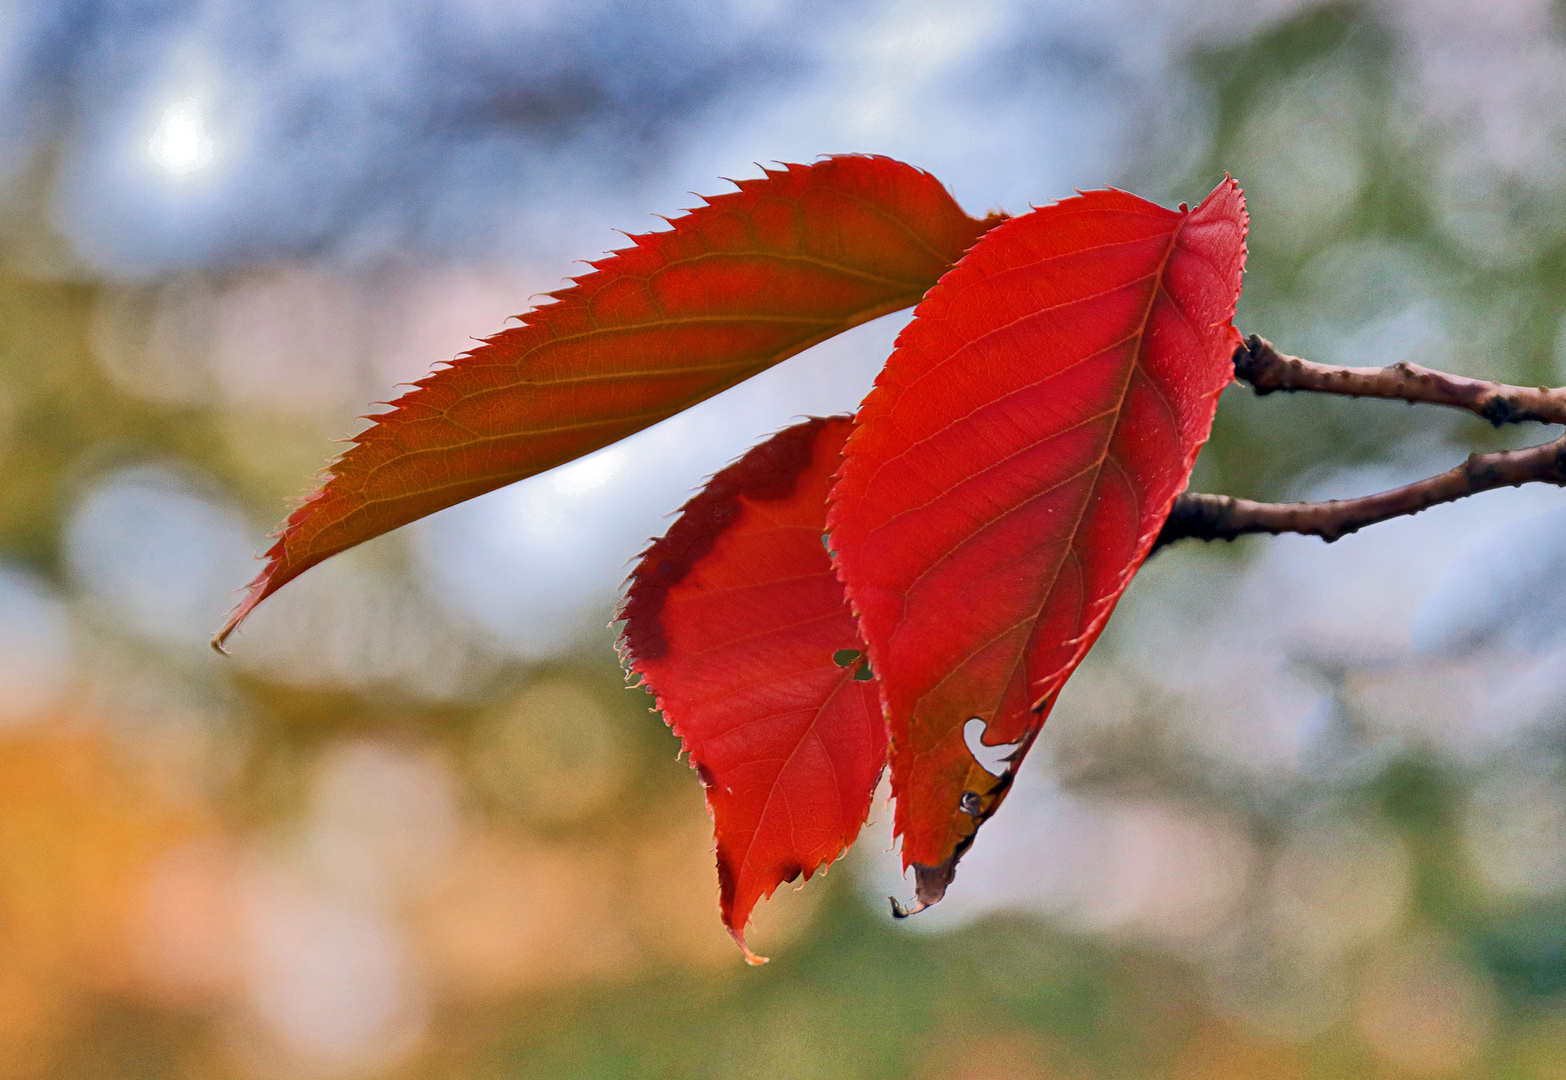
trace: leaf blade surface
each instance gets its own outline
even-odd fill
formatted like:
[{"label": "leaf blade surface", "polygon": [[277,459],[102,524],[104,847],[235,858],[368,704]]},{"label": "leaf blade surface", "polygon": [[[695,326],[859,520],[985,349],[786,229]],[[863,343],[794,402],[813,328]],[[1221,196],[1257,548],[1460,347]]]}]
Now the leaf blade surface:
[{"label": "leaf blade surface", "polygon": [[572,460],[672,415],[848,328],[913,304],[990,224],[968,217],[938,182],[920,170],[884,157],[842,156],[768,172],[672,221],[670,231],[631,237],[632,247],[612,253],[523,319],[419,382],[359,434],[278,533],[262,570],[216,639],[221,643],[259,602],[304,570],[340,551],[436,511]]},{"label": "leaf blade surface", "polygon": [[779,432],[717,475],[686,506],[664,537],[652,544],[633,572],[624,607],[623,650],[698,769],[714,821],[722,919],[750,961],[759,962],[744,944],[744,928],[756,903],[783,882],[809,876],[844,852],[859,832],[885,761],[886,733],[876,686],[854,659],[865,650],[822,539],[828,493],[851,422],[845,417],[810,420]]},{"label": "leaf blade surface", "polygon": [[[937,901],[978,828],[997,808],[1056,694],[1096,639],[1125,586],[1145,558],[1207,435],[1240,338],[1231,325],[1243,267],[1248,221],[1239,187],[1226,179],[1196,211],[1170,211],[1120,191],[1093,191],[1034,211],[991,230],[921,303],[855,422],[829,516],[832,547],[881,684],[892,741],[889,755],[905,865],[915,867],[920,906]],[[962,731],[972,717],[984,721],[986,745],[1017,744],[1009,770],[992,776],[970,754]]]}]

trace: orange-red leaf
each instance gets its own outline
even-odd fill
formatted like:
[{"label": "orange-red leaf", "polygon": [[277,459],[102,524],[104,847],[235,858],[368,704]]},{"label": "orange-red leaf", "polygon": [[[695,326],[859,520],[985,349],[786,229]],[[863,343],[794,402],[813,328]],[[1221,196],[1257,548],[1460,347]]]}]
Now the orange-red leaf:
[{"label": "orange-red leaf", "polygon": [[625,651],[698,770],[715,824],[721,915],[740,947],[753,906],[783,882],[810,875],[842,853],[859,832],[885,761],[886,734],[877,691],[859,657],[865,650],[822,541],[828,493],[850,425],[848,417],[810,420],[776,434],[715,476],[636,566],[623,610]]},{"label": "orange-red leaf", "polygon": [[938,182],[920,170],[884,157],[844,156],[767,172],[673,221],[671,231],[632,237],[633,246],[610,255],[521,321],[426,378],[375,420],[331,466],[323,483],[285,522],[262,570],[218,637],[219,644],[263,598],[303,571],[340,551],[421,517],[579,457],[693,405],[826,338],[917,301],[990,224],[967,217]]},{"label": "orange-red leaf", "polygon": [[[1240,288],[1248,220],[1238,185],[1226,179],[1196,211],[1170,211],[1120,191],[1095,191],[1036,210],[991,230],[921,303],[859,415],[833,499],[829,529],[843,577],[882,688],[891,737],[890,762],[905,864],[915,866],[920,905],[938,900],[978,827],[997,807],[1057,692],[1088,651],[1154,540],[1207,435],[1240,338],[1231,323]],[[999,778],[982,769],[964,743],[964,727],[972,717],[986,721],[986,745],[1018,744],[1009,769]]]}]

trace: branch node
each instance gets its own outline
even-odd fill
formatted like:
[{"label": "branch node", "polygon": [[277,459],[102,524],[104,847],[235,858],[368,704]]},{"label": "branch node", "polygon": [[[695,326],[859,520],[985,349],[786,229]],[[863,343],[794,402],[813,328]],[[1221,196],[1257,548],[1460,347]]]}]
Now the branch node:
[{"label": "branch node", "polygon": [[1525,413],[1510,399],[1503,395],[1496,395],[1484,403],[1478,413],[1497,428],[1510,423],[1515,423],[1527,418]]}]

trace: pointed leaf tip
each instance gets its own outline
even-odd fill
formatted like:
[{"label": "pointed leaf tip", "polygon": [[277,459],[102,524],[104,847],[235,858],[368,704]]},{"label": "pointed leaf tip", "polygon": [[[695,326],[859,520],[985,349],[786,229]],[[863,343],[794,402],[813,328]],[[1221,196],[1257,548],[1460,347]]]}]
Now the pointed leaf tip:
[{"label": "pointed leaf tip", "polygon": [[740,949],[746,963],[754,968],[770,963],[770,957],[761,956],[753,952],[745,942],[743,934],[729,926],[729,933]]}]

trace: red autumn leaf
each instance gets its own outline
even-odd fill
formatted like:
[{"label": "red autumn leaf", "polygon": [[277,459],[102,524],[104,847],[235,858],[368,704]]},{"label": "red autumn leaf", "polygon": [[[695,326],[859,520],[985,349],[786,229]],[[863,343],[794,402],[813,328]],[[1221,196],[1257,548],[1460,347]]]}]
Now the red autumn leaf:
[{"label": "red autumn leaf", "polygon": [[[891,736],[890,763],[905,866],[915,866],[920,907],[939,899],[979,825],[995,811],[1057,692],[1090,648],[1155,539],[1206,438],[1240,338],[1231,323],[1240,288],[1248,220],[1239,186],[1226,179],[1196,211],[1170,211],[1120,191],[1094,191],[1037,210],[991,230],[924,299],[859,414],[828,519],[832,543],[882,691]],[[966,746],[963,728],[972,717],[986,722],[986,745],[1018,744],[1002,777],[983,770]]]},{"label": "red autumn leaf", "polygon": [[844,330],[915,303],[991,223],[968,218],[936,180],[918,169],[884,157],[843,156],[769,172],[671,222],[671,231],[632,237],[633,246],[611,254],[523,319],[419,382],[330,465],[324,481],[286,521],[261,571],[215,641],[221,643],[261,600],[304,571],[332,555],[418,518],[579,457],[668,417]]},{"label": "red autumn leaf", "polygon": [[877,689],[861,659],[864,649],[823,541],[827,496],[851,422],[845,417],[809,420],[780,432],[713,477],[635,567],[623,610],[625,651],[698,770],[715,825],[721,913],[727,927],[753,963],[762,962],[744,946],[744,929],[755,903],[802,873],[807,878],[843,853],[859,832],[885,761],[886,735]]}]

